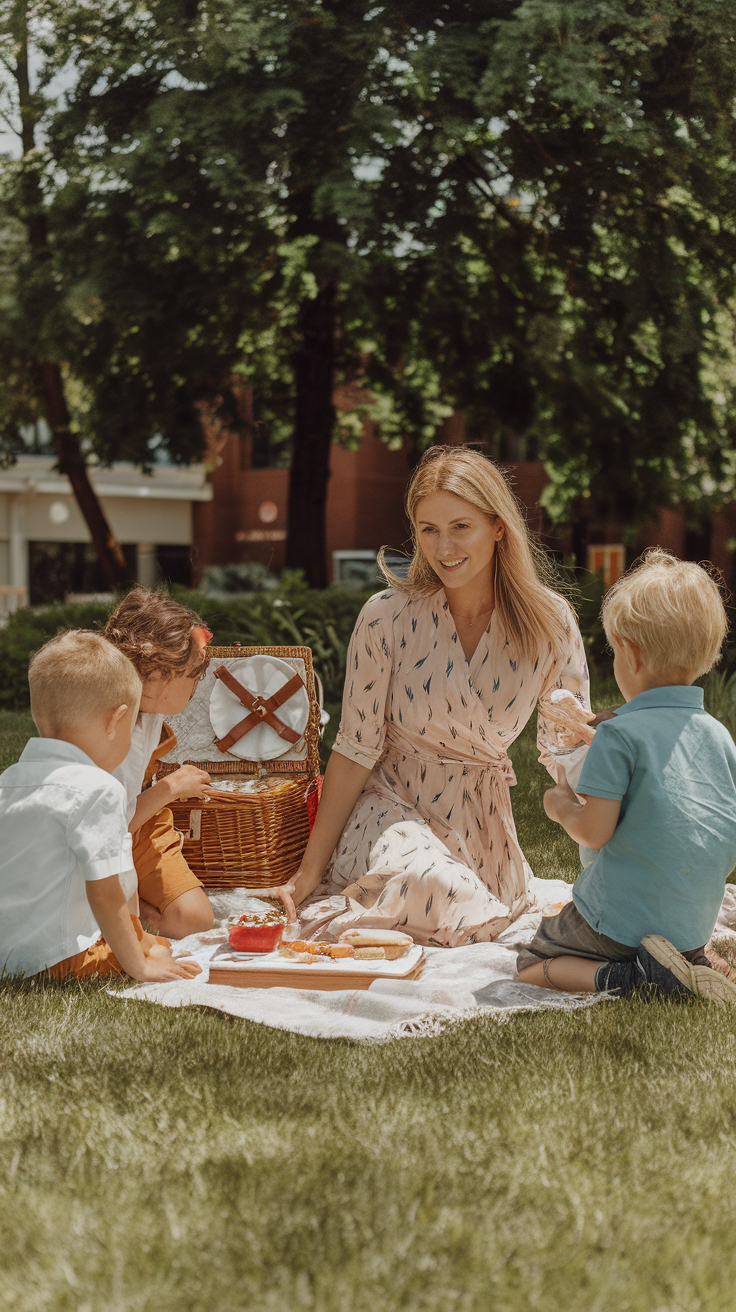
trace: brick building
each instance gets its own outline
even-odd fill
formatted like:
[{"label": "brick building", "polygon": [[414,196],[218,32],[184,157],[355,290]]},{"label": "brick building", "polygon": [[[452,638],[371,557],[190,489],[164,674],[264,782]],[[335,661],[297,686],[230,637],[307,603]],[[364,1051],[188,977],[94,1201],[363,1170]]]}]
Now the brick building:
[{"label": "brick building", "polygon": [[[212,500],[193,504],[192,566],[195,581],[207,566],[257,560],[276,574],[283,568],[285,557],[289,472],[286,468],[258,467],[262,462],[251,438],[222,429],[209,431],[209,463]],[[384,544],[399,550],[408,548],[409,532],[403,509],[406,485],[412,469],[409,443],[400,450],[389,450],[376,435],[368,423],[358,450],[348,450],[333,444],[326,513],[328,568],[335,552],[376,551]],[[731,582],[733,548],[736,544],[736,504],[714,514],[704,534],[691,531],[682,510],[660,509],[655,520],[643,526],[625,552],[628,563],[649,545],[660,545],[683,558],[711,560]],[[558,555],[586,557],[572,526],[552,525],[538,503],[548,479],[541,460],[503,463],[533,531]],[[583,542],[616,543],[622,540],[622,526],[614,524],[583,525]],[[454,414],[445,424],[439,439],[450,445],[463,443],[463,416]]]},{"label": "brick building", "polygon": [[[206,566],[258,560],[276,574],[283,568],[285,556],[289,473],[287,468],[254,468],[252,439],[224,430],[209,433],[209,462],[213,499],[194,506],[192,559],[194,578],[200,577]],[[409,547],[409,531],[402,504],[412,467],[409,444],[398,450],[389,450],[368,423],[358,450],[349,450],[333,444],[326,514],[328,563],[335,552],[376,550],[385,544],[400,551]],[[542,534],[547,526],[537,501],[547,480],[541,462],[520,462],[505,465],[517,494],[526,508],[531,528]],[[462,427],[452,417],[441,436],[449,445],[462,442]]]}]

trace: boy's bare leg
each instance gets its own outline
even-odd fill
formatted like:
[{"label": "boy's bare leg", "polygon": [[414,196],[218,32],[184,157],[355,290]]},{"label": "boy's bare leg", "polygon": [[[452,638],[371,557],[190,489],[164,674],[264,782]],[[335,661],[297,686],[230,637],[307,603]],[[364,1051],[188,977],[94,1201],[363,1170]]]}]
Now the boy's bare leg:
[{"label": "boy's bare leg", "polygon": [[181,939],[192,933],[204,932],[212,928],[214,918],[211,905],[202,887],[187,890],[168,904],[162,912],[141,898],[140,903],[141,920],[144,926],[154,934],[160,934],[172,939]]},{"label": "boy's bare leg", "polygon": [[102,879],[86,881],[86,891],[89,905],[106,942],[112,950],[123,972],[142,982],[163,982],[178,979],[190,979],[201,972],[201,967],[195,961],[179,962],[174,960],[168,948],[162,957],[154,957],[145,951],[143,943],[138,939],[124,894],[116,875]]},{"label": "boy's bare leg", "polygon": [[596,972],[603,962],[572,956],[559,956],[527,967],[518,974],[520,982],[530,983],[541,987],[570,992],[594,992]]}]

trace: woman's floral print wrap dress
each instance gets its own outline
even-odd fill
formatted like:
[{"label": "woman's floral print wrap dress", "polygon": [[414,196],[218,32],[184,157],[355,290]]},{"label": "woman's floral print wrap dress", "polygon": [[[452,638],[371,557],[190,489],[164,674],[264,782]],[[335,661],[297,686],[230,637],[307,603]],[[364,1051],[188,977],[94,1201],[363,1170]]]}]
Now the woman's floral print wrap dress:
[{"label": "woman's floral print wrap dress", "polygon": [[568,689],[582,710],[589,710],[588,671],[581,637],[571,609],[560,597],[565,626],[565,643],[555,652],[549,644],[530,662],[513,646],[495,611],[470,661],[466,660],[443,589],[429,598],[413,599],[389,589],[369,599],[358,618],[349,649],[341,723],[333,750],[373,771],[338,841],[331,873],[330,897],[305,912],[309,919],[324,924],[339,911],[339,923],[329,924],[331,934],[353,925],[404,929],[418,942],[450,946],[493,938],[531,906],[530,870],[517,841],[509,790],[516,780],[507,751],[538,705],[539,757],[557,781],[555,765],[582,743],[579,715],[565,718],[565,703],[549,701],[554,689]]}]

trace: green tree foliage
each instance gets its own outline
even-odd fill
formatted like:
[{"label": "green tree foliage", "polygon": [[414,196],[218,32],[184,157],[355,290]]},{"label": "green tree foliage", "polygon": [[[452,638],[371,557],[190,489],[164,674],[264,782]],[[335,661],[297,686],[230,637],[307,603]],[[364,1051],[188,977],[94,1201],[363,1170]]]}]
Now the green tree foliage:
[{"label": "green tree foliage", "polygon": [[[289,554],[318,583],[324,578],[324,510],[336,380],[362,384],[355,410],[336,425],[348,440],[368,414],[390,442],[408,434],[421,449],[452,407],[465,411],[468,436],[482,439],[500,459],[544,456],[553,476],[548,505],[560,517],[586,497],[598,515],[632,521],[671,499],[713,500],[731,488],[734,256],[733,189],[736,14],[717,0],[524,0],[404,0],[382,5],[360,0],[209,0],[84,0],[44,5],[47,69],[64,68],[68,90],[50,112],[35,167],[42,178],[54,281],[44,283],[39,320],[57,333],[57,353],[78,385],[77,420],[102,459],[125,456],[145,464],[161,439],[175,460],[188,460],[202,449],[198,406],[204,403],[241,423],[228,385],[239,372],[256,386],[259,419],[288,438],[292,457]],[[9,221],[3,250],[22,239]],[[21,171],[15,167],[5,189],[12,197]],[[30,292],[22,311],[27,328],[33,309]],[[10,380],[14,398],[33,389]]]},{"label": "green tree foliage", "polygon": [[45,162],[38,148],[38,132],[44,117],[44,88],[54,75],[54,56],[40,50],[41,69],[34,89],[30,75],[30,40],[34,21],[43,27],[47,9],[28,0],[2,0],[0,7],[0,61],[6,77],[1,86],[4,125],[14,127],[20,151],[19,161],[4,171],[5,213],[0,209],[5,260],[0,267],[0,301],[3,311],[0,340],[5,369],[0,389],[0,455],[14,457],[22,427],[42,415],[48,426],[60,471],[67,475],[110,585],[125,583],[127,572],[124,555],[111,530],[90,481],[79,437],[72,423],[60,358],[65,324],[62,295],[63,275],[57,270],[49,235]]},{"label": "green tree foliage", "polygon": [[[443,397],[467,412],[471,436],[485,437],[500,458],[546,457],[553,480],[547,503],[558,516],[570,515],[576,497],[589,495],[596,515],[631,522],[674,500],[711,501],[733,488],[733,310],[736,231],[734,227],[736,44],[736,11],[713,0],[664,4],[587,0],[506,4],[481,1],[448,6],[405,5],[402,12],[423,31],[412,59],[412,75],[425,100],[408,162],[414,175],[395,182],[405,205],[399,217],[417,237],[406,263],[404,294],[415,299],[410,314],[397,296],[397,314],[419,337],[441,374]],[[429,185],[434,193],[427,226],[411,208],[413,198]]]}]

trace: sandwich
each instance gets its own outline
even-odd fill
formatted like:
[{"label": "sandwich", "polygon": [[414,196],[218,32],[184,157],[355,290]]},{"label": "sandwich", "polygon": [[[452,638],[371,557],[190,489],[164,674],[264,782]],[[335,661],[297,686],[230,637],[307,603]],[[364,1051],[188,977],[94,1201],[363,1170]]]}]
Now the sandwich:
[{"label": "sandwich", "polygon": [[338,942],[349,945],[353,948],[356,959],[380,959],[393,960],[404,956],[413,945],[413,939],[408,935],[397,930],[367,929],[348,929],[340,935]]}]

